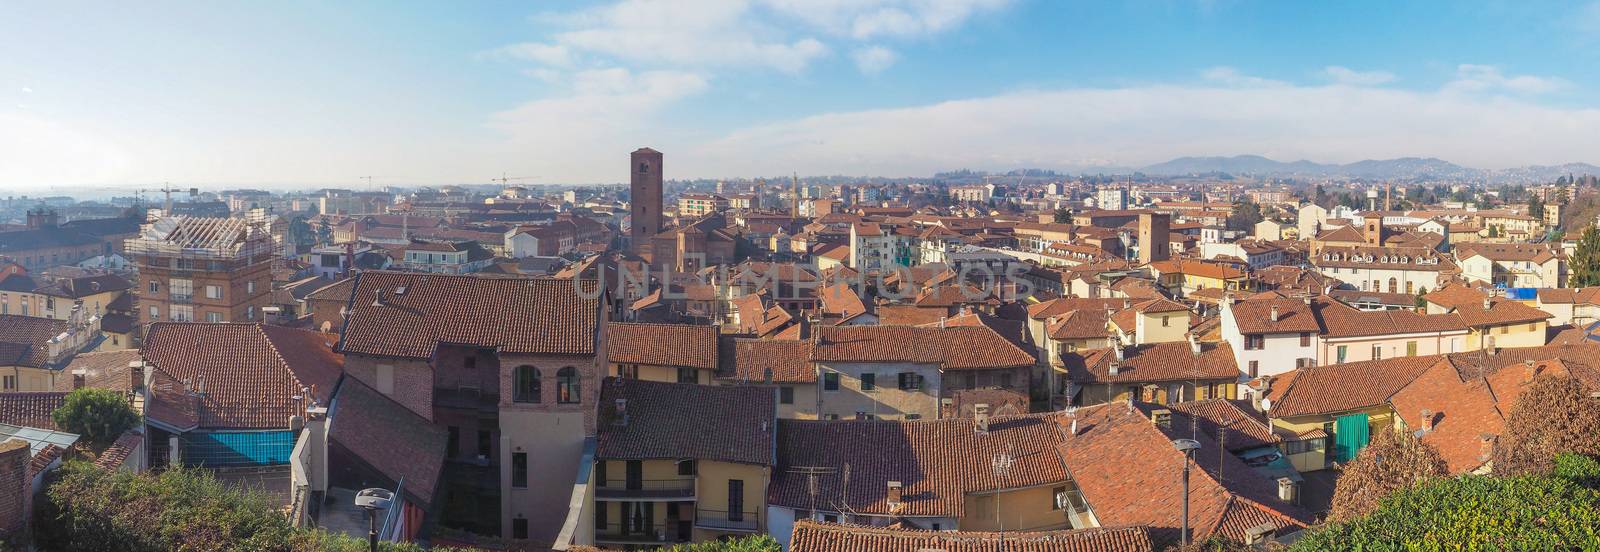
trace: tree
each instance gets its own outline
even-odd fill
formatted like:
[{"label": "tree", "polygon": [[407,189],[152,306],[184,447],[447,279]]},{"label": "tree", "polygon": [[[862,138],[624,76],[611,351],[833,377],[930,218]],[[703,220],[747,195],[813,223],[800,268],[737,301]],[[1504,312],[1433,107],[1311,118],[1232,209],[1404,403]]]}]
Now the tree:
[{"label": "tree", "polygon": [[1323,185],[1319,183],[1315,186],[1312,201],[1312,203],[1319,206],[1328,207],[1328,201],[1329,197]]},{"label": "tree", "polygon": [[1425,297],[1430,291],[1424,286],[1419,288],[1414,301],[1415,307],[1419,310],[1425,309],[1427,304]]},{"label": "tree", "polygon": [[782,548],[780,544],[769,535],[754,535],[746,537],[722,541],[711,541],[689,544],[679,544],[665,550],[665,552],[781,552]]},{"label": "tree", "polygon": [[1250,232],[1254,230],[1254,226],[1264,219],[1260,207],[1256,204],[1247,199],[1242,199],[1234,203],[1232,212],[1227,219],[1226,227],[1231,230]]},{"label": "tree", "polygon": [[1378,432],[1376,439],[1345,467],[1337,483],[1329,519],[1344,521],[1361,517],[1375,510],[1382,499],[1394,493],[1448,474],[1446,463],[1435,449],[1406,432],[1384,430]]},{"label": "tree", "polygon": [[1600,285],[1600,231],[1594,224],[1590,224],[1581,234],[1569,264],[1570,273],[1569,286],[1574,287],[1583,287]]},{"label": "tree", "polygon": [[1060,224],[1071,224],[1072,211],[1066,207],[1056,208],[1053,214],[1053,222]]},{"label": "tree", "polygon": [[109,445],[125,432],[140,424],[140,417],[123,394],[109,389],[82,388],[73,391],[67,395],[62,406],[52,413],[52,418],[62,430],[78,434],[95,445]]},{"label": "tree", "polygon": [[1544,375],[1536,378],[1529,388],[1525,390],[1512,407],[1494,455],[1493,470],[1498,475],[1547,474],[1552,468],[1553,459],[1560,453],[1574,453],[1586,455],[1600,455],[1600,402],[1590,397],[1584,387],[1575,378],[1553,375]]},{"label": "tree", "polygon": [[1528,214],[1532,217],[1541,219],[1544,217],[1545,207],[1544,202],[1536,195],[1530,194],[1530,197],[1528,205]]},{"label": "tree", "polygon": [[1543,476],[1506,478],[1467,475],[1455,478],[1441,478],[1384,499],[1372,514],[1348,521],[1338,521],[1307,532],[1289,551],[1361,550],[1600,550],[1600,492],[1568,478]]}]

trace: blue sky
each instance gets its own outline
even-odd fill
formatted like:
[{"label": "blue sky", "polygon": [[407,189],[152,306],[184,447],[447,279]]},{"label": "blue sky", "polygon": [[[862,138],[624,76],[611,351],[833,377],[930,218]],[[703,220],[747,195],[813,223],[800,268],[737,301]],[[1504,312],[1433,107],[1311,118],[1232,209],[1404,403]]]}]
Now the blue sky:
[{"label": "blue sky", "polygon": [[0,11],[0,189],[28,194],[64,185],[130,187],[166,181],[199,186],[357,185],[368,174],[378,183],[483,182],[506,171],[554,184],[621,181],[627,151],[646,144],[666,152],[669,177],[736,177],[787,173],[916,176],[949,169],[1037,167],[1078,170],[1149,164],[1177,156],[1253,154],[1331,162],[1402,156],[1433,156],[1484,169],[1600,159],[1600,2],[1077,2],[1030,0],[629,0],[618,2],[520,2],[22,3]]}]

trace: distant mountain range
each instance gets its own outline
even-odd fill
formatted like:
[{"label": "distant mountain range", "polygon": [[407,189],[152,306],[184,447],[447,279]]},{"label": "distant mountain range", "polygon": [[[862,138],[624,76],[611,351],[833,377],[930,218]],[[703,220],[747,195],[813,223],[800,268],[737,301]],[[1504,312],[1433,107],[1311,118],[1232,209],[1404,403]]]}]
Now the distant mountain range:
[{"label": "distant mountain range", "polygon": [[1584,163],[1572,163],[1549,166],[1530,166],[1505,169],[1481,169],[1466,167],[1439,159],[1410,157],[1381,160],[1366,160],[1345,164],[1325,164],[1304,160],[1289,162],[1278,161],[1257,155],[1241,155],[1229,157],[1183,157],[1137,169],[1145,174],[1170,176],[1221,173],[1236,175],[1354,178],[1397,180],[1478,180],[1492,182],[1545,182],[1567,175],[1600,174],[1600,166]]}]

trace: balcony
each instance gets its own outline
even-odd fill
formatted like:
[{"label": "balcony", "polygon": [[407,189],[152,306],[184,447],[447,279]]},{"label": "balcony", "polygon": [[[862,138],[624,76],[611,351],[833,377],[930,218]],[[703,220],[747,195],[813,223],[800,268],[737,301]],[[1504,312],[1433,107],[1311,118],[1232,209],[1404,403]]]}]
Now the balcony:
[{"label": "balcony", "polygon": [[595,540],[597,544],[648,545],[668,545],[690,542],[693,533],[689,530],[690,522],[669,519],[662,525],[651,523],[640,525],[639,521],[624,523],[620,522],[595,525]]},{"label": "balcony", "polygon": [[695,480],[692,476],[687,478],[632,480],[609,480],[597,487],[596,497],[600,500],[625,501],[659,501],[663,502],[695,500]]},{"label": "balcony", "polygon": [[193,293],[189,293],[171,292],[169,296],[170,301],[176,303],[190,303],[193,301],[194,297]]},{"label": "balcony", "polygon": [[741,532],[759,532],[759,517],[757,512],[732,512],[702,509],[696,509],[695,526],[702,529],[718,531]]}]

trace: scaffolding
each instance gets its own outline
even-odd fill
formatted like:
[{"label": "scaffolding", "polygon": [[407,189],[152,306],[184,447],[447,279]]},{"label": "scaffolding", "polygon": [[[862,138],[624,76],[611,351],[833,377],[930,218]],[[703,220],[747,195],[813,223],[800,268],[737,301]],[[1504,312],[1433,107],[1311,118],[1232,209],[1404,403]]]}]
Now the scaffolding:
[{"label": "scaffolding", "polygon": [[141,226],[139,237],[126,240],[125,249],[130,256],[165,257],[197,260],[248,261],[273,252],[273,240],[266,221],[243,218],[164,216]]}]

